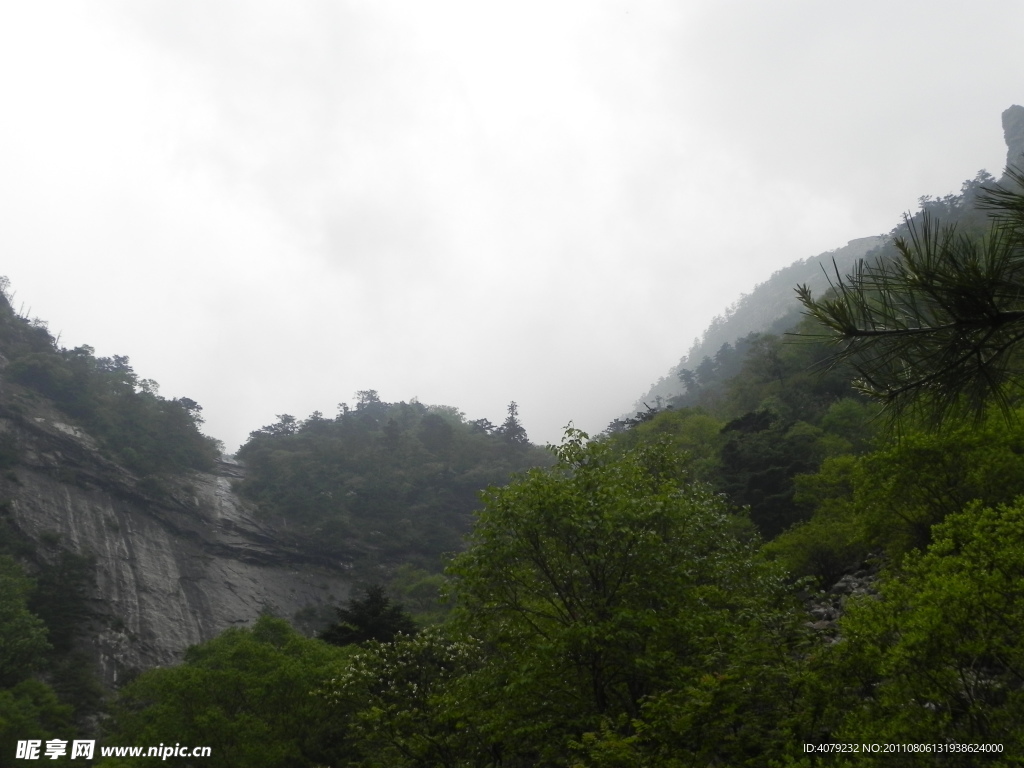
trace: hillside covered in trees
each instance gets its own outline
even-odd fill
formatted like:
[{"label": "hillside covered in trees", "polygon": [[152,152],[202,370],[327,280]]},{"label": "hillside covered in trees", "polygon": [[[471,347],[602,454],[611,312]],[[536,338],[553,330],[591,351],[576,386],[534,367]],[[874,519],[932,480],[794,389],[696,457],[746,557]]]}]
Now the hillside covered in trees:
[{"label": "hillside covered in trees", "polygon": [[[282,535],[304,541],[320,556],[350,562],[361,588],[321,626],[297,626],[271,614],[190,649],[182,665],[145,671],[102,703],[89,699],[103,743],[186,743],[212,746],[206,766],[686,767],[695,766],[1012,766],[1024,761],[1024,445],[1020,324],[1024,321],[1024,176],[978,174],[955,195],[923,200],[866,263],[835,279],[833,292],[799,290],[807,316],[785,334],[751,333],[678,373],[686,391],[590,437],[572,428],[548,452],[529,444],[513,402],[503,425],[469,421],[454,408],[383,402],[370,390],[332,418],[283,416],[255,432],[238,454],[248,470],[236,487]],[[0,658],[0,749],[23,732],[49,737],[66,731],[71,712],[50,683],[43,653],[48,625],[32,602],[33,586],[12,551],[3,562],[6,658]],[[139,398],[155,414],[176,407],[192,418],[184,445],[205,447],[189,403],[161,400],[117,364],[27,343],[6,374],[103,432],[110,397]],[[203,451],[159,459],[139,448],[123,460],[178,473],[202,462]],[[83,405],[59,387],[75,379],[79,357],[98,398]],[[104,758],[99,766],[188,765],[188,760]],[[13,317],[9,326],[30,338],[32,325]]]},{"label": "hillside covered in trees", "polygon": [[457,408],[409,403],[385,403],[372,390],[359,392],[353,409],[343,403],[332,420],[316,412],[303,421],[283,414],[276,423],[254,431],[236,455],[248,469],[237,487],[242,496],[255,502],[263,516],[284,531],[299,537],[306,548],[350,563],[364,579],[400,564],[430,571],[439,571],[444,554],[460,550],[462,537],[469,531],[481,489],[506,482],[512,473],[551,462],[547,452],[531,444],[518,418],[516,403],[509,404],[507,419],[498,427],[483,419],[469,422]]},{"label": "hillside covered in trees", "polygon": [[[804,751],[804,744],[907,744],[899,765],[965,765],[1013,765],[1024,753],[1022,661],[1024,551],[1021,547],[1024,436],[1018,420],[985,406],[974,421],[947,421],[939,431],[909,410],[891,423],[858,381],[857,356],[836,357],[837,340],[809,317],[790,336],[754,335],[722,351],[669,407],[615,423],[597,440],[570,429],[550,466],[534,469],[485,494],[466,547],[444,569],[447,609],[387,638],[337,645],[306,638],[270,619],[196,651],[181,668],[150,672],[123,691],[110,722],[115,734],[167,732],[209,739],[200,718],[180,715],[186,698],[210,712],[230,713],[216,732],[223,741],[222,764],[518,766],[892,765],[894,755]],[[878,255],[883,263],[897,263],[916,226],[954,227],[967,243],[1010,235],[976,205],[995,181],[981,174],[954,197],[924,202]],[[403,437],[391,426],[393,451],[409,440],[454,472],[459,466],[453,435],[444,455],[427,435],[430,408],[376,403],[368,393],[335,423],[340,436],[352,414],[372,414],[371,431],[408,419]],[[227,699],[225,685],[259,687],[254,662],[295,670],[282,684],[294,698]],[[378,611],[355,601],[325,638],[356,638],[359,627],[400,608],[378,594]],[[256,728],[291,722],[285,714],[302,706],[303,728],[276,731],[281,756],[248,752]],[[327,427],[316,420],[256,432],[245,452],[264,450],[280,431],[290,439]],[[519,449],[505,437],[469,428],[461,439],[477,439],[498,457]],[[273,475],[257,470],[251,488]],[[205,679],[201,693],[185,681]],[[1020,407],[1009,392],[1010,416]],[[216,668],[225,683],[210,684]]]}]

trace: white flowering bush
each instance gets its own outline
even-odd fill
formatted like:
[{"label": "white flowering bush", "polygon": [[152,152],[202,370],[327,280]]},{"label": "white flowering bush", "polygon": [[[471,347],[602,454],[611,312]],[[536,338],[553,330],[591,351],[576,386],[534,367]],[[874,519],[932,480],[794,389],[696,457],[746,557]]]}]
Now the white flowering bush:
[{"label": "white flowering bush", "polygon": [[475,764],[470,757],[481,749],[482,740],[470,723],[472,704],[460,696],[459,683],[482,664],[482,648],[473,638],[453,636],[443,628],[432,627],[413,635],[399,634],[392,643],[365,643],[318,693],[340,712],[348,716],[351,736],[371,765],[409,765],[458,766]]}]

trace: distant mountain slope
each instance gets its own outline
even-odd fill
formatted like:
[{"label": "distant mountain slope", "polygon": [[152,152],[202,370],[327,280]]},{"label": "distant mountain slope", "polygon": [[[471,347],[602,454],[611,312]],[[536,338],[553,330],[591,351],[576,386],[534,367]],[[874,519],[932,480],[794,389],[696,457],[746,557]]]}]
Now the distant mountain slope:
[{"label": "distant mountain slope", "polygon": [[712,358],[724,344],[731,344],[753,332],[776,332],[787,329],[798,322],[800,309],[793,289],[799,284],[808,284],[817,295],[828,288],[828,275],[833,275],[836,267],[844,275],[850,271],[854,264],[886,241],[885,236],[873,236],[852,240],[844,247],[800,260],[776,272],[766,281],[756,286],[751,293],[745,294],[722,315],[715,317],[701,338],[696,339],[690,350],[667,374],[656,383],[634,404],[632,413],[646,410],[645,404],[653,407],[660,397],[663,401],[686,390],[679,378],[679,371],[695,367],[706,357]]}]

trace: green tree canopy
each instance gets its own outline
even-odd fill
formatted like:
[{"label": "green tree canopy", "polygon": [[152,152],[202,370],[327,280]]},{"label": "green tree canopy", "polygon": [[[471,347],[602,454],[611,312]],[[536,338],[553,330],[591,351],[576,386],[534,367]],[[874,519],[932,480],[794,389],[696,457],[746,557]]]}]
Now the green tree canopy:
[{"label": "green tree canopy", "polygon": [[0,753],[7,761],[14,758],[17,740],[55,738],[69,738],[75,733],[72,708],[59,702],[56,694],[50,686],[32,677],[33,673],[43,668],[50,650],[45,622],[29,610],[28,603],[35,586],[14,559],[6,555],[0,555]]},{"label": "green tree canopy", "polygon": [[[230,629],[213,640],[189,649],[181,666],[148,670],[122,690],[107,728],[107,744],[154,744],[171,741],[212,747],[212,755],[202,765],[224,768],[335,765],[345,750],[344,738],[334,727],[320,700],[311,693],[321,685],[328,670],[345,658],[348,651],[298,634],[283,620],[263,616],[251,629]],[[134,759],[131,766],[170,766],[178,763],[157,758]]]},{"label": "green tree canopy", "polygon": [[0,686],[10,686],[26,678],[36,669],[40,667],[50,646],[47,640],[47,630],[44,622],[30,611],[27,603],[33,588],[32,582],[25,577],[19,565],[9,556],[0,556]]},{"label": "green tree canopy", "polygon": [[[1017,765],[1024,753],[1024,617],[1024,501],[987,508],[976,502],[935,528],[935,541],[925,553],[915,552],[905,561],[903,571],[890,573],[881,582],[880,595],[854,600],[842,622],[843,639],[825,655],[822,676],[836,723],[835,740],[843,742],[1001,744],[1000,752],[980,752],[969,755],[922,753],[900,755],[900,766]],[[862,756],[861,765],[893,765],[892,755]]]},{"label": "green tree canopy", "polygon": [[384,403],[373,389],[358,392],[355,409],[342,405],[334,419],[316,412],[303,421],[282,413],[276,423],[252,432],[237,454],[247,467],[246,477],[238,486],[240,493],[259,504],[261,514],[302,537],[310,550],[353,564],[355,577],[368,583],[381,579],[380,565],[387,570],[403,562],[438,571],[442,554],[460,549],[482,490],[491,484],[506,482],[512,472],[550,462],[550,455],[543,449],[512,439],[506,431],[483,429],[455,408],[410,402]]},{"label": "green tree canopy", "polygon": [[859,569],[869,555],[885,555],[890,562],[897,565],[908,551],[926,548],[932,541],[934,526],[973,503],[992,505],[1010,503],[1024,492],[1024,423],[1020,409],[1009,422],[996,412],[979,423],[960,423],[939,431],[905,427],[898,441],[882,444],[875,450],[862,455],[840,455],[827,458],[817,472],[796,476],[794,502],[811,513],[810,520],[792,527],[765,548],[780,559],[796,576],[814,576],[824,588],[834,584],[844,573]]},{"label": "green tree canopy", "polygon": [[43,321],[23,319],[13,311],[6,294],[7,278],[0,278],[0,351],[9,362],[4,371],[5,378],[19,386],[13,394],[15,398],[37,399],[41,396],[47,398],[71,419],[85,427],[107,452],[130,469],[142,475],[181,473],[191,469],[210,470],[220,453],[221,444],[200,431],[203,420],[199,404],[188,398],[165,399],[159,395],[156,381],[138,378],[126,356],[96,357],[94,348],[84,345],[72,349],[60,348]]},{"label": "green tree canopy", "polygon": [[585,434],[570,429],[552,468],[532,470],[505,488],[488,490],[468,551],[457,557],[448,571],[456,604],[456,627],[483,644],[486,659],[477,671],[459,681],[462,698],[477,702],[471,718],[511,765],[564,765],[583,754],[600,765],[601,755],[630,753],[639,761],[687,754],[700,764],[728,755],[729,765],[744,765],[786,720],[773,699],[779,667],[769,672],[765,662],[786,647],[780,575],[756,557],[754,543],[737,539],[724,501],[706,486],[686,483],[685,458],[660,442],[621,453],[603,441],[587,443]]}]

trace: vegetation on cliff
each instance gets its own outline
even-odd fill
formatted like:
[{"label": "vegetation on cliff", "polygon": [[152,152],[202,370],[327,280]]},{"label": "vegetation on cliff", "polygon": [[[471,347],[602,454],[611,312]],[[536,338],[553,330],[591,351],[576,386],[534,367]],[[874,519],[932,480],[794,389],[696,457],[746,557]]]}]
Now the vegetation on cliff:
[{"label": "vegetation on cliff", "polygon": [[[159,395],[156,381],[138,378],[125,356],[95,357],[92,347],[60,348],[43,321],[21,317],[12,309],[7,278],[0,279],[0,353],[6,361],[4,378],[24,387],[29,396],[42,397],[60,409],[69,419],[85,428],[113,458],[141,475],[182,472],[189,469],[209,469],[219,455],[220,443],[200,433],[202,406],[188,398],[165,399]],[[0,405],[10,410],[14,404],[8,400]]]}]

